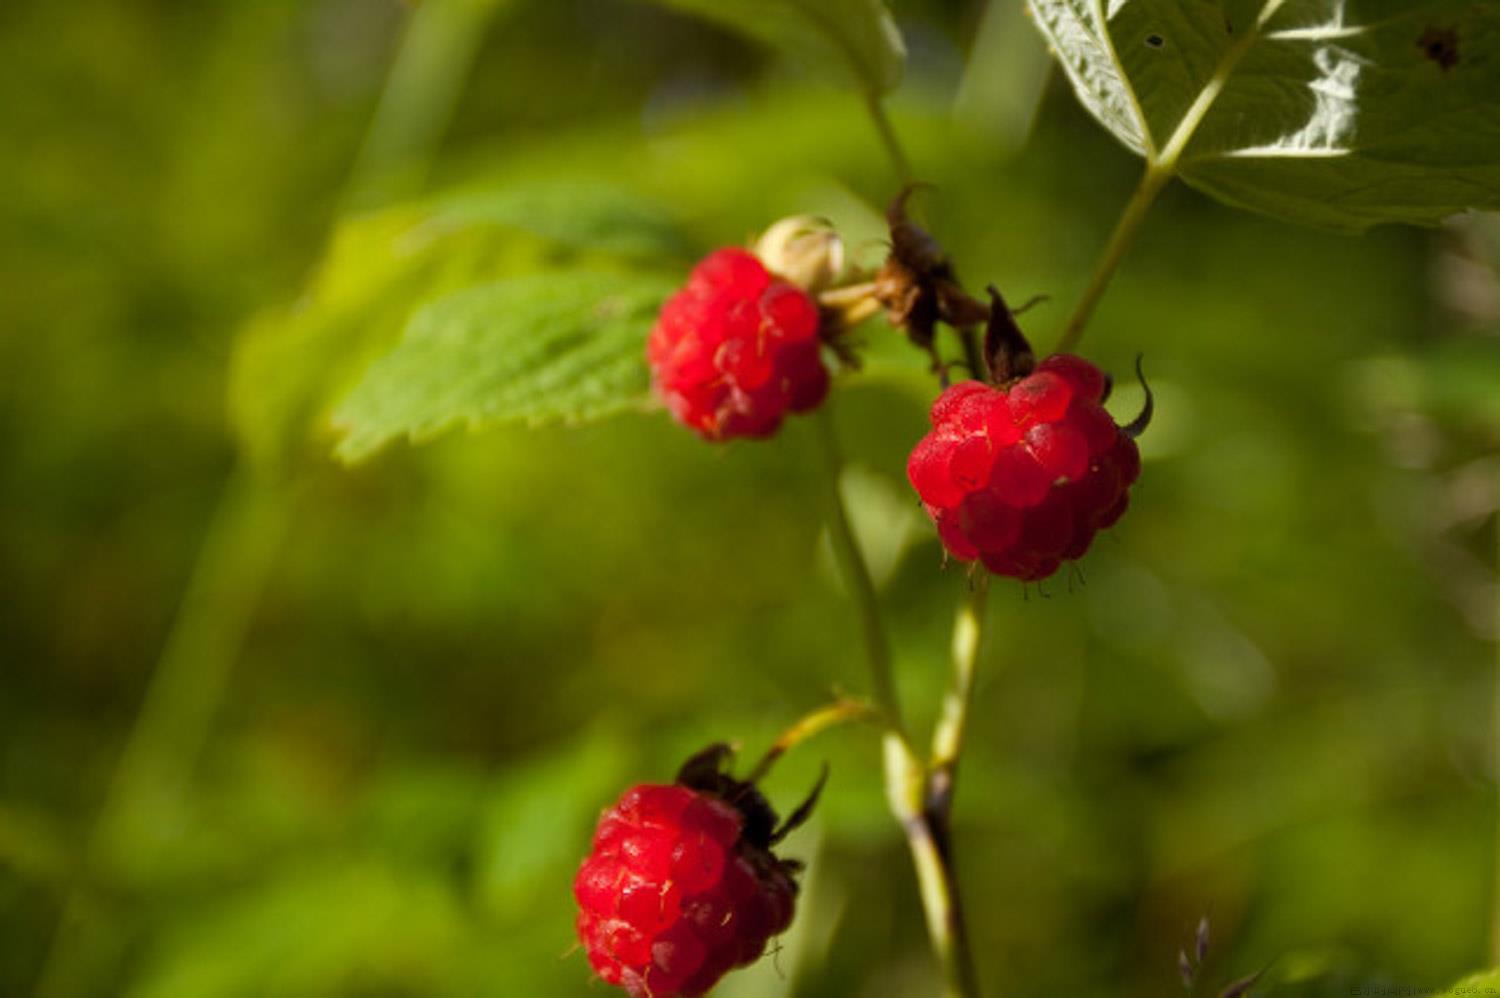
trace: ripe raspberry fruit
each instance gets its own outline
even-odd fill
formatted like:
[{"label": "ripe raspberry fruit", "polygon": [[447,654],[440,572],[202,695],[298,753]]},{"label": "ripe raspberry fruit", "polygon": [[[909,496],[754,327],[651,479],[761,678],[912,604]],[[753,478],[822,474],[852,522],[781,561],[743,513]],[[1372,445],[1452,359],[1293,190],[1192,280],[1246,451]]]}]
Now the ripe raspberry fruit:
[{"label": "ripe raspberry fruit", "polygon": [[1079,558],[1087,551],[1096,532],[1115,524],[1128,504],[1128,490],[1141,470],[1138,449],[1127,428],[1119,427],[1101,405],[1108,381],[1096,367],[1075,355],[1055,355],[1040,362],[1032,372],[998,387],[971,380],[948,387],[930,409],[933,429],[917,444],[908,461],[908,474],[950,555],[965,561],[979,560],[992,572],[1030,582],[1053,574],[1063,561]]},{"label": "ripe raspberry fruit", "polygon": [[667,300],[649,337],[647,351],[655,390],[678,421],[710,440],[769,437],[778,429],[786,413],[815,409],[828,393],[829,373],[820,354],[820,314],[816,302],[803,290],[772,275],[756,256],[739,248],[724,248],[711,253],[694,268],[686,287]]},{"label": "ripe raspberry fruit", "polygon": [[636,785],[600,816],[590,853],[577,874],[573,888],[580,910],[576,928],[593,969],[604,982],[624,988],[633,998],[704,995],[729,969],[758,960],[770,939],[786,930],[792,920],[800,864],[773,856],[770,847],[805,818],[817,793],[780,829],[775,814],[752,784],[737,781],[719,771],[728,749],[717,745],[688,761],[674,785]]}]

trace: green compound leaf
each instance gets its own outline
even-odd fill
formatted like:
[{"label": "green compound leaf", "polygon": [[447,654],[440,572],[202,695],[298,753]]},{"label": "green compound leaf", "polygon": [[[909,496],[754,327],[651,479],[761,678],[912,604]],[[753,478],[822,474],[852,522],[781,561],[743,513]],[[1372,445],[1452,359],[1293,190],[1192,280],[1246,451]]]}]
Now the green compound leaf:
[{"label": "green compound leaf", "polygon": [[851,78],[860,90],[879,96],[897,88],[904,72],[906,53],[901,34],[882,0],[655,0],[661,4],[698,15],[782,49],[816,70],[847,80]]},{"label": "green compound leaf", "polygon": [[1224,202],[1304,224],[1357,231],[1384,222],[1431,224],[1466,208],[1500,208],[1500,5],[1469,0],[1027,0],[1034,20],[1056,55],[1081,102],[1122,143],[1159,169]]},{"label": "green compound leaf", "polygon": [[429,304],[413,316],[399,345],[369,368],[333,415],[334,424],[344,435],[335,455],[349,463],[359,462],[398,436],[420,442],[461,424],[471,428],[508,423],[538,425],[555,422],[584,422],[644,405],[648,381],[644,360],[645,336],[672,283],[657,277],[574,271],[528,275],[466,289]]}]

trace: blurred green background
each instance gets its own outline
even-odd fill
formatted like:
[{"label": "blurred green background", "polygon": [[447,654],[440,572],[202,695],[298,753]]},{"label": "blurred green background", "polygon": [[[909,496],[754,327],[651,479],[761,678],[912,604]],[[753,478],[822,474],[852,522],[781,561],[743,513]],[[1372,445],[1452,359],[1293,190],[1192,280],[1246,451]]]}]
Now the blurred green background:
[{"label": "blurred green background", "polygon": [[[688,238],[665,272],[795,211],[832,216],[863,263],[880,260],[878,210],[897,184],[859,99],[719,28],[633,0],[4,1],[0,24],[0,995],[568,996],[604,993],[573,946],[570,882],[598,811],[631,782],[667,779],[688,752],[724,738],[757,755],[784,726],[839,691],[866,690],[855,625],[820,535],[817,455],[808,425],[794,420],[773,444],[708,448],[657,413],[574,429],[504,430],[394,448],[352,471],[330,461],[327,433],[282,465],[249,467],[225,416],[232,345],[245,323],[288,325],[339,219],[459,184],[607,181],[657,206]],[[1179,186],[1160,202],[1084,341],[1084,352],[1120,376],[1143,351],[1158,399],[1131,514],[1081,563],[1086,583],[999,584],[956,813],[959,863],[988,994],[1155,997],[1179,989],[1175,963],[1201,914],[1212,918],[1211,982],[1273,966],[1264,994],[1347,994],[1360,985],[1437,988],[1488,962],[1495,891],[1496,506],[1500,504],[1500,232],[1490,218],[1349,239],[1295,229],[1223,208]],[[1056,335],[1140,169],[1075,106],[1015,4],[897,0],[912,60],[891,111],[928,191],[918,206],[972,285],[1054,297],[1023,320],[1042,346]],[[811,863],[798,922],[777,957],[725,980],[721,996],[924,996],[936,989],[904,845],[883,808],[875,734],[855,727],[824,735],[783,762],[765,787],[785,811],[828,759],[834,773],[816,820],[786,847]],[[840,383],[833,405],[852,467],[842,483],[873,556],[912,714],[928,722],[945,679],[948,632],[964,587],[908,493],[903,466],[934,388],[895,331],[870,322],[868,372]],[[485,266],[526,270],[556,251],[503,226],[484,237]],[[240,389],[256,399],[350,361],[337,337],[317,356]],[[411,303],[377,304],[358,322],[399,326]],[[1133,416],[1141,395],[1121,387],[1114,411]],[[197,627],[170,635],[184,597]]]}]

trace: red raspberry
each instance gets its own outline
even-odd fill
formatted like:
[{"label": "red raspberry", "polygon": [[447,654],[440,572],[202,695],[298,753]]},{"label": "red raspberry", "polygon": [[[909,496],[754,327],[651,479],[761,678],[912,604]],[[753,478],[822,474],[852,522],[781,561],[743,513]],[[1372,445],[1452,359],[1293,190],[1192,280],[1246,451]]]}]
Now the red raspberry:
[{"label": "red raspberry", "polygon": [[787,830],[772,831],[776,818],[753,785],[711,775],[701,790],[680,784],[635,786],[600,817],[592,850],[577,874],[573,889],[580,909],[576,927],[594,971],[607,983],[623,987],[634,998],[703,995],[730,969],[759,959],[769,940],[787,929],[793,916],[798,863],[775,858],[769,847]]},{"label": "red raspberry", "polygon": [[649,338],[647,351],[655,389],[677,420],[710,440],[769,437],[777,430],[786,412],[802,412],[815,408],[826,396],[830,377],[821,357],[819,335],[820,316],[816,302],[800,288],[774,277],[756,257],[741,248],[725,248],[713,252],[695,267],[685,288],[666,301]]},{"label": "red raspberry", "polygon": [[971,380],[948,387],[931,406],[932,431],[915,446],[908,463],[908,474],[949,553],[964,561],[980,560],[990,571],[1031,582],[1048,577],[1064,562],[1086,553],[1096,532],[1115,524],[1128,504],[1128,488],[1138,477],[1141,461],[1134,441],[1101,406],[1107,379],[1094,365],[1074,355],[1055,355],[1042,361],[1031,374],[998,388]]}]

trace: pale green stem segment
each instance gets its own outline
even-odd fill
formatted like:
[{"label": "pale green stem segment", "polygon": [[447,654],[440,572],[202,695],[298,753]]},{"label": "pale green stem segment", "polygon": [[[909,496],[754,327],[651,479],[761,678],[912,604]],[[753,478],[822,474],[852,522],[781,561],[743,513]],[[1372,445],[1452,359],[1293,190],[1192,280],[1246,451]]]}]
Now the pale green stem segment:
[{"label": "pale green stem segment", "polygon": [[912,752],[908,742],[892,732],[884,739],[884,758],[888,804],[906,835],[914,866],[932,947],[944,975],[944,998],[977,998],[979,991],[954,871],[952,867],[945,816],[938,816],[930,807],[929,770]]},{"label": "pale green stem segment", "polygon": [[[927,903],[929,926],[933,931],[933,942],[939,953],[951,949],[952,957],[943,961],[949,973],[949,986],[958,994],[978,994],[976,975],[961,905],[961,893],[954,862],[952,839],[952,813],[958,764],[962,753],[983,638],[989,575],[981,571],[973,580],[967,599],[962,603],[957,614],[952,641],[953,675],[933,734],[932,753],[925,779],[924,808],[933,848],[941,858],[946,890]],[[939,925],[947,930],[940,935],[935,929]]]},{"label": "pale green stem segment", "polygon": [[[950,858],[946,803],[934,811],[929,768],[913,751],[903,723],[893,679],[891,657],[884,630],[878,599],[864,556],[853,533],[839,488],[843,464],[834,432],[830,404],[826,402],[814,418],[825,473],[823,477],[832,545],[836,561],[859,616],[877,704],[885,724],[884,761],[888,803],[908,839],[934,952],[944,971],[946,998],[976,998],[978,991]],[[965,669],[972,676],[972,661]]]},{"label": "pale green stem segment", "polygon": [[798,745],[830,728],[853,721],[880,718],[882,713],[863,701],[851,698],[841,698],[804,716],[780,734],[754,768],[745,778],[745,782],[756,783],[764,777],[779,758]]},{"label": "pale green stem segment", "polygon": [[887,727],[905,739],[904,722],[894,681],[891,651],[883,626],[878,597],[870,571],[852,529],[840,490],[843,461],[836,437],[830,403],[824,402],[812,419],[824,469],[824,499],[831,544],[836,561],[856,609],[867,659],[869,663],[875,703],[882,714]]},{"label": "pale green stem segment", "polygon": [[958,611],[952,641],[954,671],[952,685],[945,698],[933,738],[931,766],[934,772],[953,771],[961,754],[983,637],[986,605],[989,583],[989,573],[979,572],[972,582],[968,596]]},{"label": "pale green stem segment", "polygon": [[1092,274],[1091,279],[1053,352],[1064,353],[1074,349],[1126,252],[1132,244],[1145,217],[1158,195],[1175,174],[1184,151],[1243,57],[1259,38],[1266,25],[1283,4],[1285,0],[1266,0],[1253,26],[1241,34],[1225,51],[1213,75],[1191,104],[1159,152],[1148,152],[1146,170],[1123,211]]}]

